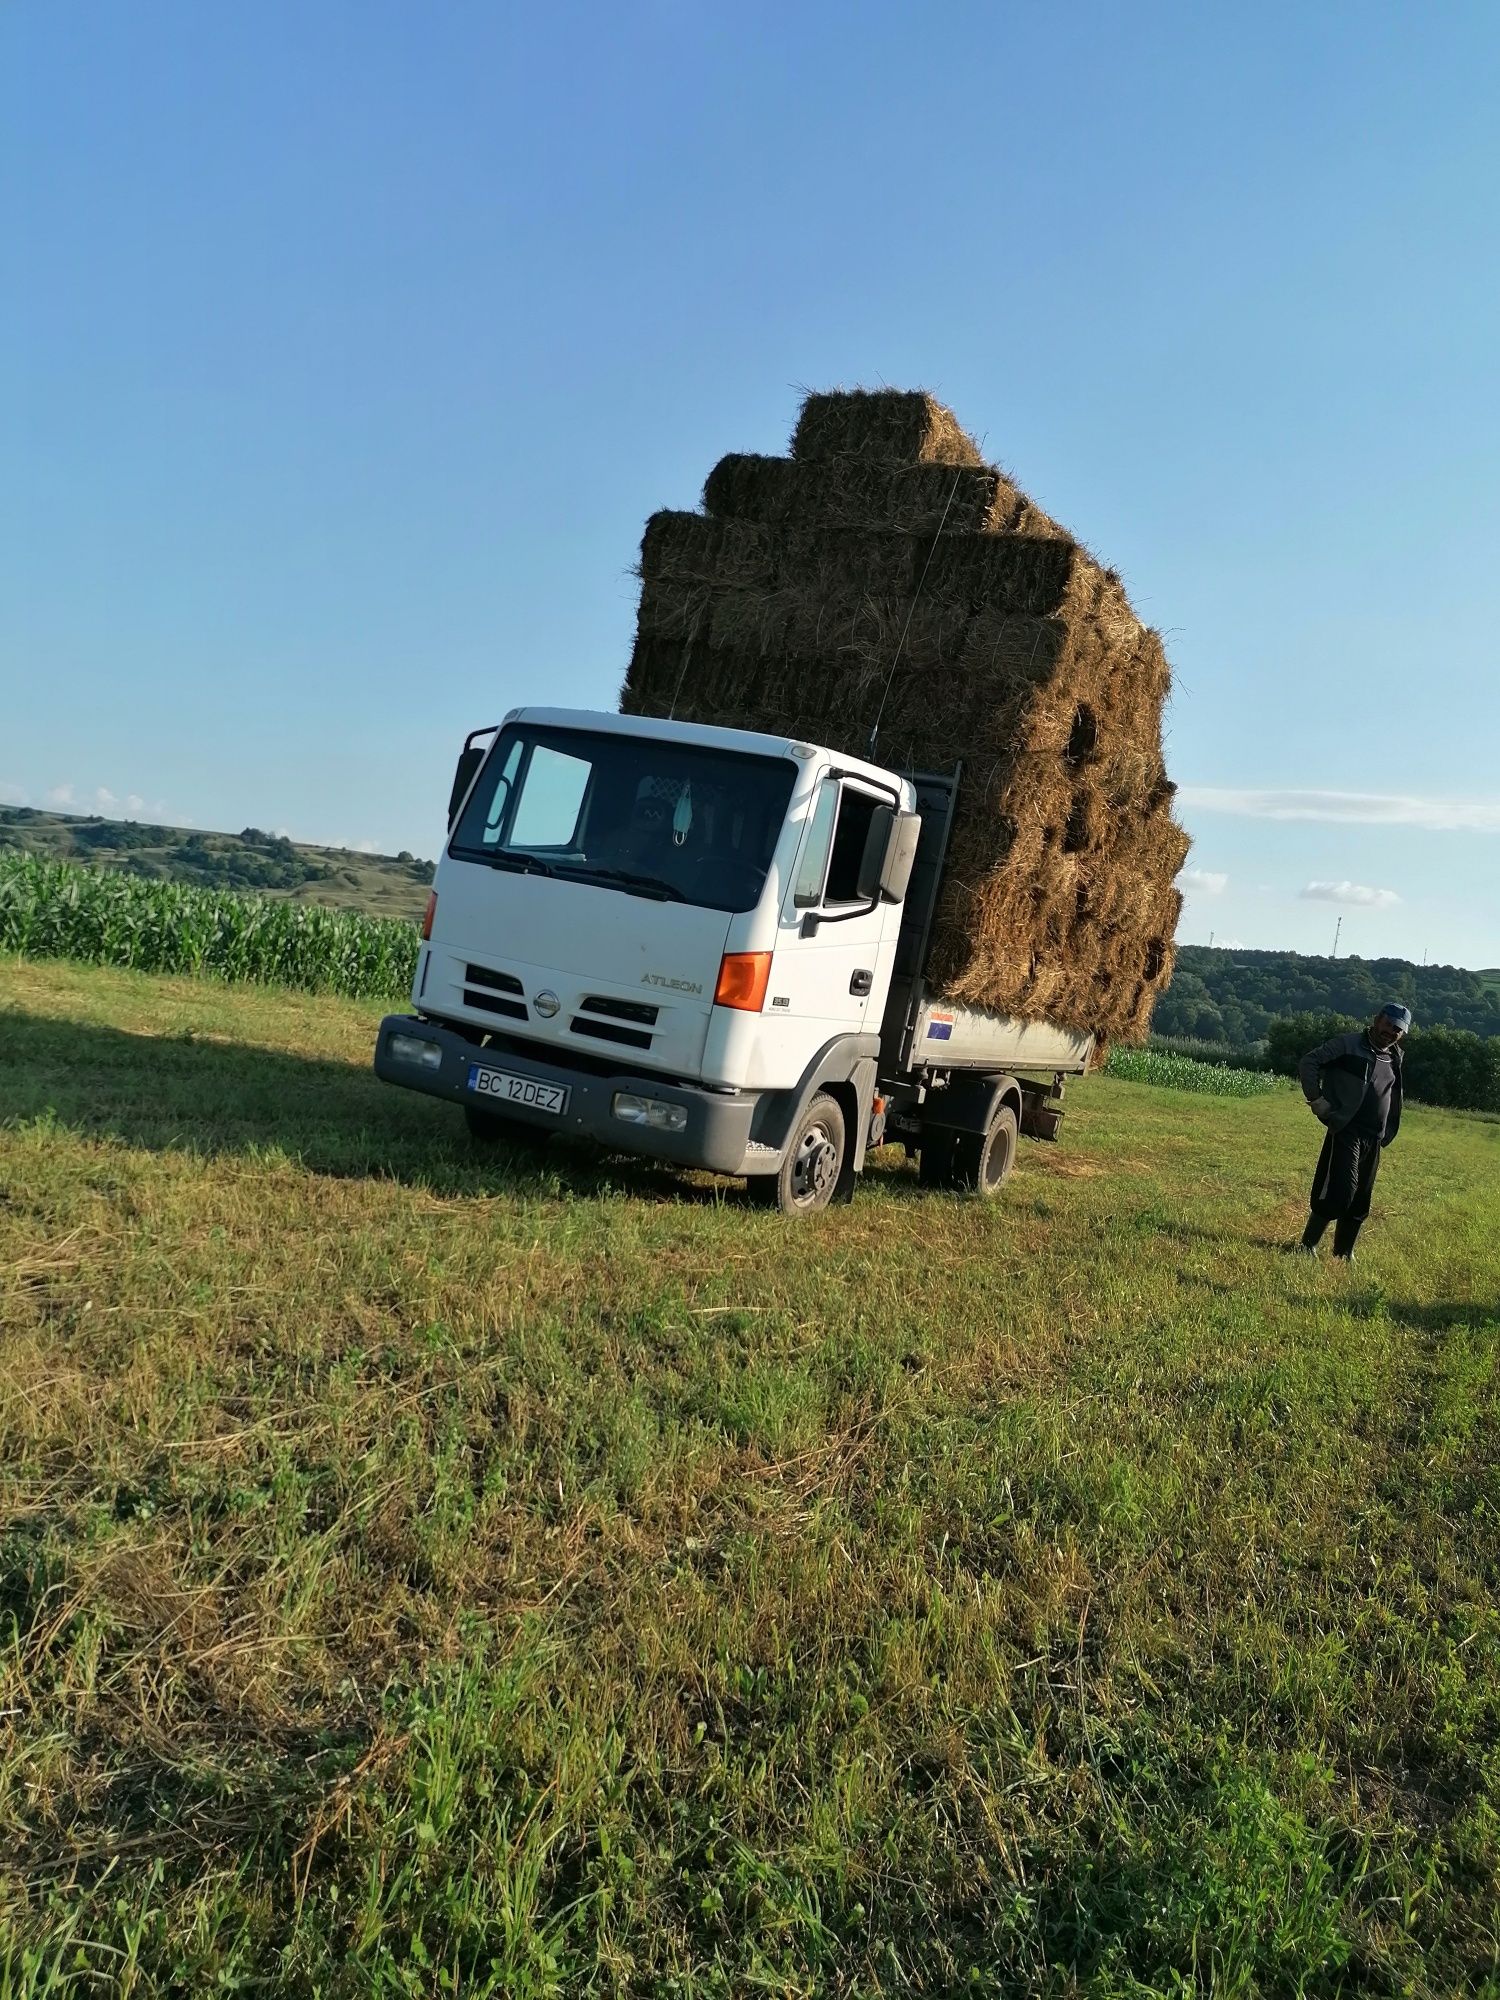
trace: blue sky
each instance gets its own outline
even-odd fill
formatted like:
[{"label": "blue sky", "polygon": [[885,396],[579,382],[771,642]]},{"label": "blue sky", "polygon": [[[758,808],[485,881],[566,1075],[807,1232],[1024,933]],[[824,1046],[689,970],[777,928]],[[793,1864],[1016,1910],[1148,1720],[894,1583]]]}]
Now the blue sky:
[{"label": "blue sky", "polygon": [[612,706],[629,651],[639,528],[654,507],[690,504],[722,451],[784,449],[801,386],[880,381],[933,386],[1037,498],[1123,573],[1141,615],[1164,628],[1177,676],[1167,747],[1194,844],[1182,937],[1324,951],[1342,914],[1343,949],[1500,965],[1500,727],[1494,622],[1500,517],[1500,12],[1491,6],[687,5],[513,7],[470,0],[265,0],[239,9],[168,0],[19,0],[0,15],[0,788],[0,797],[434,854],[461,735],[523,700]]}]

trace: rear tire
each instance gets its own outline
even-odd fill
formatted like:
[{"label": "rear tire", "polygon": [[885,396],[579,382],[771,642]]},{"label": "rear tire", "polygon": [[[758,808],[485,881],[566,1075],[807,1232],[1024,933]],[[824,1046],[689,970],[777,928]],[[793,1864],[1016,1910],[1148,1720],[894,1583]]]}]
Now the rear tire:
[{"label": "rear tire", "polygon": [[1014,1168],[1018,1141],[1018,1123],[1013,1109],[1004,1105],[996,1113],[987,1132],[982,1135],[963,1134],[959,1137],[954,1154],[954,1185],[962,1191],[987,1199],[995,1196]]},{"label": "rear tire", "polygon": [[462,1109],[470,1137],[484,1146],[507,1146],[524,1152],[539,1153],[545,1148],[551,1135],[549,1131],[466,1102]]},{"label": "rear tire", "polygon": [[842,1108],[832,1096],[820,1092],[814,1096],[790,1133],[779,1169],[775,1173],[750,1177],[747,1184],[750,1199],[759,1206],[774,1206],[784,1214],[805,1215],[827,1207],[837,1193],[844,1167],[847,1145],[847,1126]]},{"label": "rear tire", "polygon": [[924,1187],[971,1194],[986,1198],[993,1198],[1013,1170],[1018,1143],[1018,1123],[1012,1107],[1002,1105],[983,1134],[938,1128],[924,1133],[919,1162],[919,1181]]}]

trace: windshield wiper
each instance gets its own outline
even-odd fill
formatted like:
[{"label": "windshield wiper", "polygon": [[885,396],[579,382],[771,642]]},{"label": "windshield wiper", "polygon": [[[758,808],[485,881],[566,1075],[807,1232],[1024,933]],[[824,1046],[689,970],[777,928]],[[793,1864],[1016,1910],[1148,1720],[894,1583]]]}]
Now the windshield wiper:
[{"label": "windshield wiper", "polygon": [[481,859],[491,866],[516,872],[531,873],[550,877],[555,875],[556,871],[553,865],[531,854],[522,853],[490,851],[474,857]]},{"label": "windshield wiper", "polygon": [[508,868],[512,874],[556,874],[556,868],[536,854],[504,854],[495,848],[450,848],[449,853],[461,862],[484,862],[485,868]]},{"label": "windshield wiper", "polygon": [[571,875],[595,881],[617,883],[630,892],[653,896],[658,899],[682,902],[687,900],[682,891],[673,884],[659,877],[621,869],[585,866],[567,871]]}]

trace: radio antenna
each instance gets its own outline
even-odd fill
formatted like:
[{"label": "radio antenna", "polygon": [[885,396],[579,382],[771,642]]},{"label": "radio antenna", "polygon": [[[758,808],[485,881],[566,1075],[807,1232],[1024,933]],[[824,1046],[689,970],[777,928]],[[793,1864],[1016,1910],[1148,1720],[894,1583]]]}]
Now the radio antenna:
[{"label": "radio antenna", "polygon": [[963,468],[955,470],[955,476],[938,528],[933,538],[895,650],[882,692],[880,703],[870,733],[866,753],[869,761],[874,761],[883,712],[889,692],[910,628],[911,621],[922,592],[927,574],[960,484]]}]

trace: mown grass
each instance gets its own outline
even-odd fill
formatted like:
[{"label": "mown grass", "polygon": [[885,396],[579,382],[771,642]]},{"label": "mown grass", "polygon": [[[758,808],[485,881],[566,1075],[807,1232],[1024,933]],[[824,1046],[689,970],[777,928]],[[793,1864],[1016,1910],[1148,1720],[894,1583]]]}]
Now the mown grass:
[{"label": "mown grass", "polygon": [[1287,1257],[1319,1133],[1291,1093],[1219,1101],[1098,1077],[1076,1089],[1060,1147],[1025,1146],[1019,1175],[990,1206],[922,1194],[908,1169],[882,1162],[851,1208],[791,1225],[719,1187],[561,1151],[539,1165],[475,1157],[451,1112],[376,1084],[367,1069],[376,1008],[310,996],[0,962],[0,1492],[0,1993],[1124,1995],[1499,1992],[1500,1631],[1495,1450],[1500,1127],[1414,1110],[1384,1168],[1366,1258],[1348,1271]]}]

